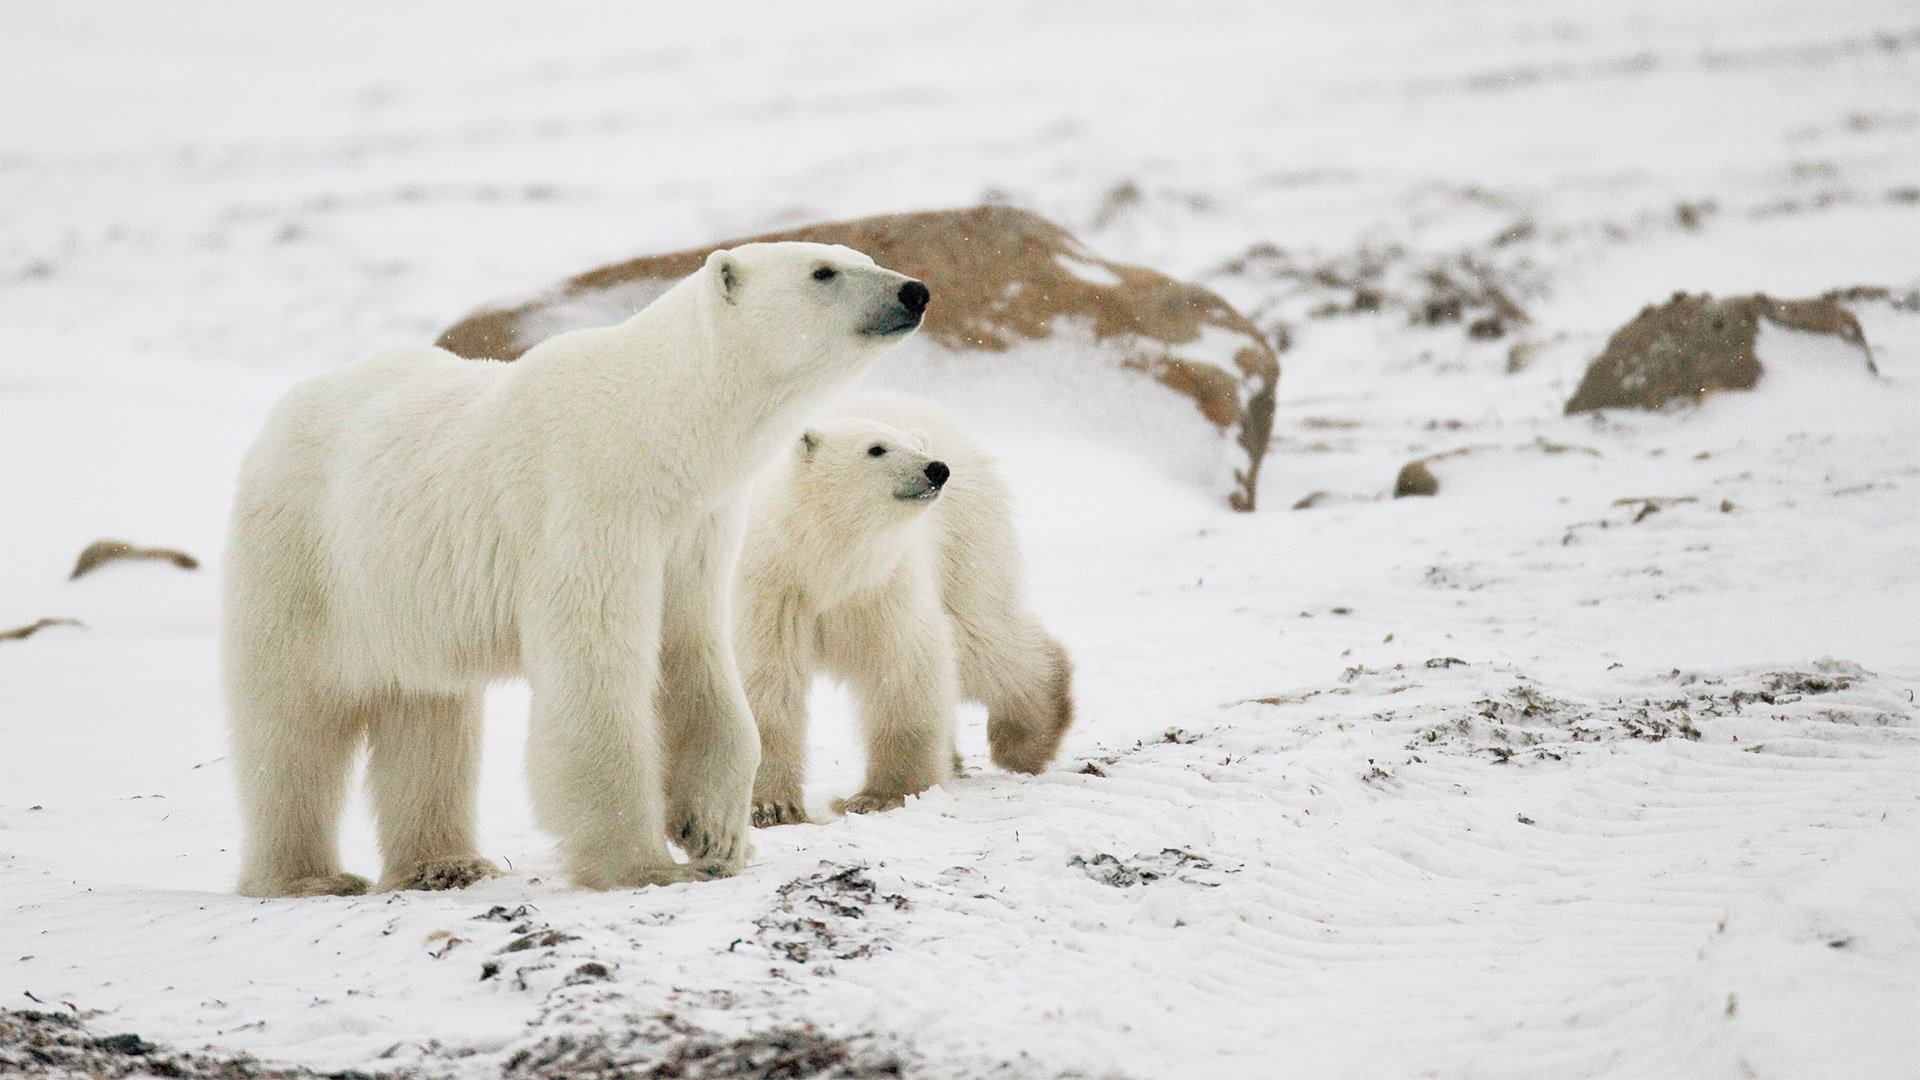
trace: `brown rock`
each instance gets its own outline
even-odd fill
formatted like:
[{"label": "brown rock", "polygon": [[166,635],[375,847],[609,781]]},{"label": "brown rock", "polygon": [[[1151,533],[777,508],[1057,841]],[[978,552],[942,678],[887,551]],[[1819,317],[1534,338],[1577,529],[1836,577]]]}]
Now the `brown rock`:
[{"label": "brown rock", "polygon": [[[1168,389],[1190,401],[1195,411],[1194,437],[1213,445],[1228,437],[1238,449],[1229,499],[1237,509],[1253,510],[1260,466],[1269,444],[1279,366],[1275,352],[1257,328],[1215,293],[1144,268],[1097,258],[1059,227],[1033,214],[1005,206],[893,215],[805,226],[697,249],[635,259],[579,274],[527,302],[477,311],[442,333],[438,344],[465,357],[513,359],[544,338],[579,327],[612,324],[632,314],[701,265],[709,251],[748,242],[798,240],[842,244],[867,253],[883,265],[926,281],[934,296],[917,340],[884,362],[886,384],[913,391],[918,376],[964,370],[1004,383],[1023,366],[1049,365],[1060,399],[1046,403],[1049,418],[1067,414],[1116,425],[1106,403],[1079,399],[1095,388],[1064,372],[1075,351],[1058,331],[1074,324],[1089,332],[1109,379]],[[1051,339],[1062,348],[1040,354],[1016,346]]]},{"label": "brown rock", "polygon": [[167,548],[142,548],[121,540],[103,539],[91,544],[80,554],[70,575],[71,581],[111,562],[125,560],[142,560],[165,561],[183,569],[196,569],[199,564],[194,557],[184,552]]},{"label": "brown rock", "polygon": [[[1763,370],[1753,348],[1762,317],[1786,328],[1835,336],[1866,351],[1865,339],[1855,316],[1829,298],[1781,301],[1759,294],[1716,300],[1706,294],[1676,293],[1667,304],[1647,307],[1611,337],[1603,353],[1590,366],[1564,411],[1568,414],[1617,407],[1656,409],[1679,399],[1696,403],[1711,391],[1751,388],[1758,382]],[[1867,369],[1874,370],[1870,355],[1866,356]]]},{"label": "brown rock", "polygon": [[0,641],[13,640],[23,640],[46,628],[54,626],[71,626],[84,628],[85,624],[76,619],[60,617],[43,617],[28,625],[0,631]]}]

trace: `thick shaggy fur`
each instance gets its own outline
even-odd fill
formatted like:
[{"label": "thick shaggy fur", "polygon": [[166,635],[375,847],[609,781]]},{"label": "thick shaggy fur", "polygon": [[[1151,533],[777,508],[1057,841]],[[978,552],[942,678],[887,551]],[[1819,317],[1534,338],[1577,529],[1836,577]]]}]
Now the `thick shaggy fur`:
[{"label": "thick shaggy fur", "polygon": [[[875,393],[845,402],[812,427],[756,487],[739,577],[737,641],[747,692],[761,734],[762,756],[753,796],[756,825],[807,821],[803,800],[808,690],[816,673],[828,673],[853,687],[869,753],[862,791],[836,805],[849,813],[885,809],[954,775],[954,713],[958,700],[987,706],[992,759],[1005,769],[1037,774],[1051,762],[1072,719],[1071,666],[1066,652],[1025,607],[1009,493],[992,460],[953,417],[930,401]],[[938,459],[952,471],[937,497],[927,498],[927,466]]]},{"label": "thick shaggy fur", "polygon": [[[361,892],[370,884],[341,867],[335,837],[346,781],[357,748],[369,746],[369,784],[389,888],[455,888],[497,871],[477,850],[474,820],[483,688],[489,681],[524,672],[533,689],[528,771],[539,822],[559,836],[566,869],[578,886],[615,889],[734,872],[744,863],[758,743],[732,651],[729,597],[749,481],[829,397],[917,323],[926,292],[853,250],[810,244],[769,244],[716,252],[703,268],[622,325],[559,335],[511,364],[466,360],[434,348],[395,348],[297,386],[275,409],[243,465],[229,543],[223,645],[234,764],[246,829],[240,891],[253,897]],[[679,865],[666,844],[670,835],[693,861]]]}]

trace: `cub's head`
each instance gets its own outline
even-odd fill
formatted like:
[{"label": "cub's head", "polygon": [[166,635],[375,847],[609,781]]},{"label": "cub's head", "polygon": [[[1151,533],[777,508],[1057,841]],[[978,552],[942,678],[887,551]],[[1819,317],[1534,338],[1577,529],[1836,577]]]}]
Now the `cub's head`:
[{"label": "cub's head", "polygon": [[877,265],[868,255],[843,246],[796,242],[748,244],[710,254],[702,271],[716,327],[737,343],[764,350],[769,364],[786,367],[834,365],[844,357],[861,364],[919,327],[931,294],[923,283]]},{"label": "cub's head", "polygon": [[803,434],[796,445],[789,475],[793,493],[815,513],[851,522],[885,523],[914,518],[937,499],[952,474],[947,464],[930,455],[924,438],[863,417],[821,420]]}]

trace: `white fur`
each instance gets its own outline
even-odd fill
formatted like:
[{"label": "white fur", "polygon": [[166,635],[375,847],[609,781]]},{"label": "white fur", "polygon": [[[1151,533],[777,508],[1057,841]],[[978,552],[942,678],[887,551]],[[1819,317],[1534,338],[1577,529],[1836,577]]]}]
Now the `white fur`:
[{"label": "white fur", "polygon": [[[839,805],[848,812],[884,809],[953,776],[955,703],[966,699],[986,704],[994,761],[1009,769],[1038,773],[1050,762],[1071,719],[1070,666],[1065,652],[1025,608],[1009,493],[992,460],[950,414],[928,400],[874,393],[847,401],[816,423],[756,486],[739,576],[737,644],[747,691],[762,738],[762,758],[753,796],[756,825],[804,821],[806,695],[816,673],[829,673],[853,687],[869,754],[863,790]],[[926,467],[939,459],[952,473],[937,498],[925,498]]]},{"label": "white fur", "polygon": [[[904,277],[845,247],[769,243],[714,253],[704,267],[624,323],[551,338],[512,364],[466,360],[435,348],[394,348],[295,387],[274,410],[242,468],[230,539],[223,644],[234,766],[247,828],[240,891],[256,896],[357,892],[369,884],[339,866],[336,823],[352,758],[364,739],[387,888],[460,886],[496,871],[476,851],[474,822],[482,688],[490,681],[524,672],[533,691],[528,771],[539,821],[559,837],[566,867],[576,885],[610,889],[734,872],[743,864],[757,742],[729,640],[729,592],[749,480],[824,401],[918,321],[899,302]],[[666,843],[671,834],[693,861],[677,865]]]}]

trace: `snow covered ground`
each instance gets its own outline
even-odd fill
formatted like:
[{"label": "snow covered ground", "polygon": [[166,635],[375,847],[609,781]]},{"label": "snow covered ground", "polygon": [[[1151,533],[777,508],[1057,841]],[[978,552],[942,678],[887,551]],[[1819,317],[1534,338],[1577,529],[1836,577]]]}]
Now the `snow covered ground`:
[{"label": "snow covered ground", "polygon": [[[738,4],[672,13],[578,4],[86,6],[30,1],[7,7],[0,61],[0,630],[55,615],[86,622],[0,643],[0,1004],[97,1011],[95,1028],[315,1067],[541,1075],[656,1062],[699,1043],[814,1025],[848,1075],[1213,1077],[1350,1076],[1910,1076],[1920,1072],[1920,616],[1920,310],[1885,299],[1855,302],[1883,379],[1828,342],[1768,330],[1761,390],[1673,413],[1563,419],[1560,406],[1613,327],[1678,289],[1802,296],[1857,284],[1920,289],[1920,19],[1905,0],[1527,2]],[[491,699],[483,843],[517,874],[461,892],[260,903],[231,895],[238,825],[226,769],[212,645],[224,517],[238,454],[286,385],[390,340],[425,340],[473,306],[605,261],[821,218],[972,203],[1003,199],[1058,219],[1099,252],[1205,282],[1290,339],[1261,513],[1239,516],[1111,446],[1030,430],[986,430],[1016,478],[1038,607],[1077,657],[1081,721],[1056,772],[1010,778],[986,764],[980,716],[963,718],[973,774],[894,813],[758,832],[759,859],[738,879],[604,896],[562,889],[519,782],[525,689],[502,685]],[[1528,313],[1493,341],[1424,317],[1437,277],[1496,285]],[[815,809],[858,777],[844,699],[818,694]],[[203,569],[129,563],[66,582],[75,554],[103,535],[190,550]],[[1459,447],[1435,499],[1382,499],[1403,461]],[[372,834],[356,807],[349,863],[374,867]]]}]

